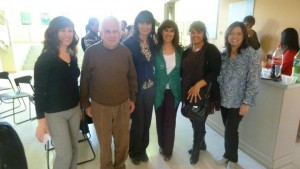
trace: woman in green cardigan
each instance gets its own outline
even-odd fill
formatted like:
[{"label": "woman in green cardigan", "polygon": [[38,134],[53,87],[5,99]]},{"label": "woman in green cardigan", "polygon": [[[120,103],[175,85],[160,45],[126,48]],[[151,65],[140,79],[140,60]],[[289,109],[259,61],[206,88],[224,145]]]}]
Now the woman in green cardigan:
[{"label": "woman in green cardigan", "polygon": [[179,35],[178,28],[175,22],[169,20],[165,20],[158,28],[157,36],[156,53],[156,57],[154,61],[156,85],[156,93],[154,107],[155,105],[156,120],[158,139],[158,143],[160,148],[159,151],[163,156],[165,161],[170,161],[172,154],[174,145],[176,118],[177,109],[181,99],[181,87],[180,76],[181,58],[183,50],[181,45],[179,43]]}]

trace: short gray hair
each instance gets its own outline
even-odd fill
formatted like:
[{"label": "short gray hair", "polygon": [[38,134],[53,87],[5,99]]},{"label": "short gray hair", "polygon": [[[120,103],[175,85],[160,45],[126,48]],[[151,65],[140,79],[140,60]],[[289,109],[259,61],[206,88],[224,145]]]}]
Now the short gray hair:
[{"label": "short gray hair", "polygon": [[100,30],[101,32],[103,29],[104,25],[110,22],[113,22],[118,24],[120,30],[121,32],[121,23],[120,22],[116,17],[112,16],[109,16],[105,17],[101,23]]}]

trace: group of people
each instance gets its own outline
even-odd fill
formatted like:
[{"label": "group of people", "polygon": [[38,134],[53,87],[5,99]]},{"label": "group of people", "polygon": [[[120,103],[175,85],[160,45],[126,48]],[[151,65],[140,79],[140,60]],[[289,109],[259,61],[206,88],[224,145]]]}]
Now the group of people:
[{"label": "group of people", "polygon": [[[214,109],[221,110],[222,117],[225,128],[225,154],[217,160],[217,164],[223,164],[228,162],[227,169],[234,169],[238,160],[238,126],[244,115],[248,113],[250,106],[254,104],[255,98],[258,93],[260,76],[260,61],[254,49],[249,46],[249,42],[247,29],[243,22],[234,22],[227,28],[225,36],[225,51],[221,54],[215,45],[209,43],[205,24],[200,21],[194,21],[189,28],[191,44],[185,49],[179,42],[179,31],[175,22],[167,19],[161,23],[156,31],[155,25],[156,21],[150,11],[145,10],[140,12],[135,19],[133,27],[133,34],[120,43],[122,34],[120,23],[117,18],[111,16],[104,18],[100,26],[101,41],[90,46],[85,50],[79,85],[77,80],[80,74],[76,57],[77,53],[76,46],[79,40],[71,20],[62,16],[54,18],[50,23],[45,33],[44,48],[35,65],[34,72],[35,99],[38,122],[36,133],[38,140],[42,142],[45,133],[49,133],[55,146],[56,155],[54,163],[54,169],[75,169],[77,164],[77,148],[78,134],[81,110],[80,105],[84,108],[87,115],[92,117],[101,148],[100,157],[101,169],[126,169],[125,162],[129,156],[133,164],[137,165],[148,161],[147,148],[149,144],[149,131],[154,107],[156,118],[159,152],[165,161],[169,161],[172,156],[174,145],[177,110],[181,101],[183,107],[190,102],[196,102],[200,101],[207,86],[211,85],[208,114],[214,113]],[[206,150],[205,135],[205,121],[200,122],[190,119],[193,130],[193,146],[189,151],[191,164],[195,164],[199,161],[200,150]],[[113,137],[114,152],[111,147]]]},{"label": "group of people", "polygon": [[[282,51],[283,55],[282,62],[281,74],[291,76],[293,67],[294,58],[297,53],[300,49],[299,42],[298,33],[296,29],[291,27],[288,27],[281,32],[280,41],[278,45]],[[252,27],[255,23],[255,19],[254,17],[250,15],[251,16],[246,16],[243,20],[243,21],[247,28],[249,43],[252,48],[256,50],[260,49],[260,44],[258,40],[257,34],[252,28]],[[267,60],[263,62],[263,66],[267,68],[266,64],[269,64]]]}]

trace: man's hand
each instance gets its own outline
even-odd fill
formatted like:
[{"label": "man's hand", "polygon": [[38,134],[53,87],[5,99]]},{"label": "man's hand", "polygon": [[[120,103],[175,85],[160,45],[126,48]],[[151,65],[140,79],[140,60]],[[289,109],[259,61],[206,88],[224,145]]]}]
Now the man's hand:
[{"label": "man's hand", "polygon": [[88,116],[92,118],[92,116],[91,107],[87,107],[86,109],[85,107],[85,112]]},{"label": "man's hand", "polygon": [[135,107],[135,103],[132,101],[130,101],[130,113],[132,113],[134,111]]},{"label": "man's hand", "polygon": [[248,35],[249,38],[253,38],[254,32],[252,29],[247,29]]}]

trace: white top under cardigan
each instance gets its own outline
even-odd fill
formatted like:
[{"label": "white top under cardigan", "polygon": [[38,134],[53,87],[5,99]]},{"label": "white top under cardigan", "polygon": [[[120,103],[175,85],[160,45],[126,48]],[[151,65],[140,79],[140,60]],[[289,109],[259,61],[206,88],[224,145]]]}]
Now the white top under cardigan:
[{"label": "white top under cardigan", "polygon": [[[170,55],[163,55],[164,57],[164,59],[166,63],[166,70],[168,75],[174,68],[176,64],[175,52]],[[169,89],[169,84],[167,84],[166,89]]]}]

